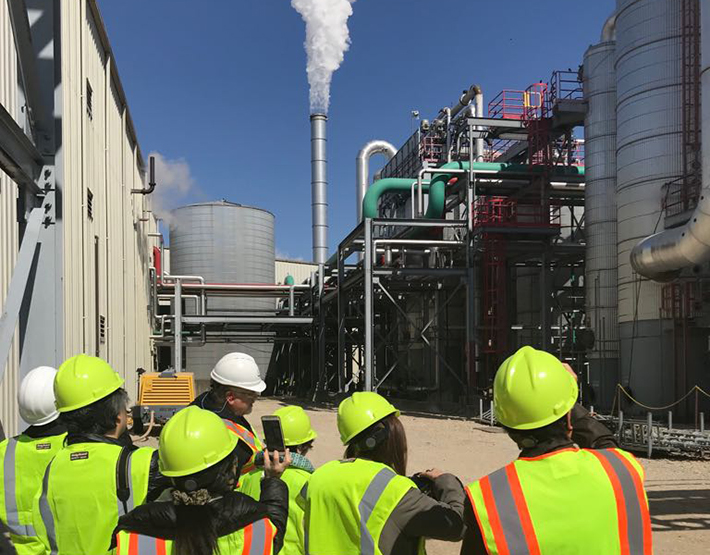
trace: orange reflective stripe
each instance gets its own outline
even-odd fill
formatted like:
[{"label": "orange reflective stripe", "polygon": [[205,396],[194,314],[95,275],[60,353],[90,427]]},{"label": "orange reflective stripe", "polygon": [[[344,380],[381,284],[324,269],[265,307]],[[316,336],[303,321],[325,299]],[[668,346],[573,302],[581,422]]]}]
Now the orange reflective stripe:
[{"label": "orange reflective stripe", "polygon": [[166,541],[163,539],[156,538],[156,554],[159,555],[166,555]]},{"label": "orange reflective stripe", "polygon": [[252,541],[253,525],[251,524],[244,528],[244,542],[243,546],[242,555],[250,555],[251,545]]},{"label": "orange reflective stripe", "polygon": [[515,465],[510,463],[506,468],[506,472],[521,524],[525,537],[530,555],[541,555],[539,544],[537,538],[532,522],[527,503],[525,499]]},{"label": "orange reflective stripe", "polygon": [[619,479],[608,460],[601,454],[594,450],[589,450],[600,462],[607,474],[611,483],[613,489],[617,510],[619,539],[620,543],[620,551],[621,555],[630,555],[628,536],[628,520],[626,510],[626,505],[622,488]]},{"label": "orange reflective stripe", "polygon": [[488,514],[488,520],[491,526],[498,554],[501,555],[510,555],[509,549],[505,537],[496,505],[491,486],[489,476],[487,476],[480,480],[480,485],[484,501]]},{"label": "orange reflective stripe", "polygon": [[245,428],[227,419],[223,419],[228,429],[237,435],[247,443],[253,450],[257,451],[256,439],[254,434]]},{"label": "orange reflective stripe", "polygon": [[641,513],[643,532],[643,551],[644,555],[652,555],[652,533],[650,515],[641,477],[636,469],[626,457],[621,454],[616,450],[610,450],[611,453],[618,458],[628,471],[631,477],[641,509]]},{"label": "orange reflective stripe", "polygon": [[272,555],[273,547],[274,530],[272,524],[267,519],[265,522],[266,529],[265,534],[265,543],[264,548],[263,555]]},{"label": "orange reflective stripe", "polygon": [[488,554],[491,555],[492,551],[488,544],[488,542],[482,523],[481,518],[479,514],[473,499],[472,493],[470,487],[466,486],[465,490],[467,494],[475,517],[482,537],[484,542],[484,545]]},{"label": "orange reflective stripe", "polygon": [[138,535],[134,533],[129,533],[128,551],[128,555],[138,555],[138,539],[139,541]]},{"label": "orange reflective stripe", "polygon": [[116,533],[118,534],[115,534],[116,544],[116,548],[115,553],[119,555],[123,555],[121,552],[121,543],[120,539],[121,537],[120,533]]}]

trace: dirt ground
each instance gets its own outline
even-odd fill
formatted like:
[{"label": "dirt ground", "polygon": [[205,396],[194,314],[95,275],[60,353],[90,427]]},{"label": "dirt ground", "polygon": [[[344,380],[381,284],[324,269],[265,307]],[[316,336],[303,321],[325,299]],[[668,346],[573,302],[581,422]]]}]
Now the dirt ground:
[{"label": "dirt ground", "polygon": [[[700,555],[710,552],[710,462],[681,460],[656,459],[650,460],[640,459],[646,470],[646,482],[653,524],[654,550],[655,555]],[[404,412],[402,417],[409,444],[409,474],[432,467],[436,467],[459,476],[465,484],[505,465],[517,456],[517,449],[503,432],[460,419]],[[317,466],[343,455],[343,449],[337,432],[335,410],[319,406],[303,406],[308,411],[314,428],[319,435],[309,459]],[[261,399],[255,405],[253,414],[247,417],[261,434],[260,416],[271,413],[287,402],[271,399]],[[460,544],[430,541],[426,544],[429,555],[453,555],[459,553]]]}]

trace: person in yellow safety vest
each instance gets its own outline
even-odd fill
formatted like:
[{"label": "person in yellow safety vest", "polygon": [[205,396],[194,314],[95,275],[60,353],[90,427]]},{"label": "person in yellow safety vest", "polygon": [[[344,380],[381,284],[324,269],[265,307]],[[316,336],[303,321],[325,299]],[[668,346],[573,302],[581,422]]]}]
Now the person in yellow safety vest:
[{"label": "person in yellow safety vest", "polygon": [[162,477],[157,473],[157,451],[150,448],[136,448],[122,439],[127,427],[127,412],[128,396],[123,387],[124,381],[104,360],[82,354],[70,358],[61,365],[54,380],[54,390],[61,423],[65,423],[68,433],[64,447],[58,452],[44,473],[41,489],[36,494],[33,506],[33,525],[46,553],[57,554],[102,553],[108,550],[118,518],[146,500],[150,487],[152,495],[158,495],[164,486]]},{"label": "person in yellow safety vest", "polygon": [[2,483],[0,483],[0,519],[8,526],[10,537],[19,555],[30,555],[43,552],[36,538],[36,533],[32,524],[32,508],[35,494],[41,487],[44,474],[47,466],[55,455],[62,447],[66,433],[64,425],[58,421],[59,414],[56,410],[53,383],[57,370],[51,367],[41,366],[30,371],[22,381],[18,394],[18,401],[20,416],[29,426],[23,433],[0,443],[0,462],[2,473]]},{"label": "person in yellow safety vest", "polygon": [[193,406],[180,411],[167,422],[159,438],[160,471],[172,480],[173,489],[167,499],[143,505],[120,518],[112,546],[114,555],[210,555],[214,553],[246,555],[275,555],[281,547],[287,523],[288,501],[288,488],[279,478],[289,463],[288,453],[283,462],[279,462],[279,455],[275,451],[273,460],[265,453],[265,478],[261,483],[261,492],[259,502],[234,490],[239,474],[239,467],[253,456],[251,448],[228,429],[217,415]]},{"label": "person in yellow safety vest", "polygon": [[462,555],[549,555],[567,553],[582,555],[652,555],[651,526],[642,467],[632,455],[618,448],[582,449],[572,442],[571,412],[578,397],[577,380],[554,355],[528,347],[523,347],[501,364],[494,381],[494,404],[496,417],[521,450],[520,458],[503,468],[467,486],[468,502],[466,512],[467,528],[461,551]]},{"label": "person in yellow safety vest", "polygon": [[[315,469],[307,457],[308,452],[312,449],[317,433],[312,429],[310,419],[304,410],[298,406],[291,405],[282,407],[274,412],[274,416],[280,417],[285,446],[291,451],[291,463],[282,476],[282,480],[287,484],[289,491],[289,507],[288,524],[281,553],[285,555],[301,555],[305,553],[303,520],[304,514],[303,508],[297,503],[297,497],[307,483]],[[259,485],[262,473],[257,474],[250,474],[244,477],[244,484],[240,491],[257,499],[259,494]]]},{"label": "person in yellow safety vest", "polygon": [[[253,457],[241,468],[242,475],[253,473],[257,482],[262,472],[256,468],[254,461],[255,454],[263,449],[263,445],[260,439],[245,417],[252,412],[254,402],[267,387],[261,377],[258,366],[253,358],[248,354],[237,352],[225,354],[217,363],[210,374],[210,389],[197,397],[191,404],[215,413],[222,418],[229,430],[235,434],[253,449]],[[237,490],[241,490],[249,480],[240,480]]]},{"label": "person in yellow safety vest", "polygon": [[421,473],[417,478],[428,482],[431,495],[422,492],[412,479],[406,477],[407,455],[407,442],[399,411],[383,397],[373,392],[357,392],[340,403],[338,410],[337,423],[343,445],[347,446],[344,460],[330,461],[315,471],[299,496],[299,501],[304,508],[305,550],[309,555],[331,555],[335,553],[370,555],[412,555],[424,552],[424,538],[459,541],[463,530],[464,488],[456,477],[434,469]]}]

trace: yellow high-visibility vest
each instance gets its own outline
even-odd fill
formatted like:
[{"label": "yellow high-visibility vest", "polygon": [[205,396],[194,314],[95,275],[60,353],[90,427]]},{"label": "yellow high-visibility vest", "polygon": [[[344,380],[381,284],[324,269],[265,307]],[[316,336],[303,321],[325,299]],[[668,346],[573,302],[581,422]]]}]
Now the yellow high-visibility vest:
[{"label": "yellow high-visibility vest", "polygon": [[647,499],[643,485],[644,475],[642,467],[631,454],[619,449],[592,450],[572,448],[559,450],[536,458],[521,458],[501,469],[469,485],[467,491],[489,555],[555,555],[566,553],[585,555],[652,555],[651,526]]},{"label": "yellow high-visibility vest", "polygon": [[2,481],[0,485],[0,518],[7,526],[10,532],[10,538],[19,555],[32,555],[43,552],[37,547],[36,534],[32,521],[32,511],[33,501],[42,484],[42,480],[47,466],[62,447],[66,433],[40,438],[32,438],[24,434],[0,442],[0,470],[2,474]]},{"label": "yellow high-visibility vest", "polygon": [[[273,555],[273,539],[276,533],[276,529],[269,519],[263,519],[250,524],[242,529],[218,539],[218,546],[220,554],[225,555]],[[172,542],[164,539],[122,531],[117,536],[117,546],[111,553],[115,555],[170,555],[172,551]]]},{"label": "yellow high-visibility vest", "polygon": [[128,462],[128,477],[130,496],[126,503],[127,511],[117,494],[117,463],[122,449],[119,445],[104,443],[76,443],[65,447],[59,451],[45,472],[41,490],[35,498],[33,510],[33,524],[46,552],[52,554],[97,554],[107,552],[119,517],[145,501],[148,489],[151,459],[155,450],[151,448],[140,448],[133,451]]},{"label": "yellow high-visibility vest", "polygon": [[[305,517],[305,552],[311,555],[382,555],[379,546],[379,540],[384,527],[391,514],[405,495],[416,486],[412,480],[398,474],[387,465],[362,458],[329,462],[315,471],[300,496],[304,499]],[[424,539],[419,542],[419,553],[424,553]]]}]

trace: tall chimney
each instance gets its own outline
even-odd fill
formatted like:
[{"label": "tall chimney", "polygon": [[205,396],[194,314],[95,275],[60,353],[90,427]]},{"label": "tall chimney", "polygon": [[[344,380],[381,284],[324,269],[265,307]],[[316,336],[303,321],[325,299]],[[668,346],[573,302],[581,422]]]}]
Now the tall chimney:
[{"label": "tall chimney", "polygon": [[312,229],[313,251],[313,261],[318,264],[324,264],[328,257],[328,251],[327,234],[328,230],[327,215],[327,189],[326,166],[326,126],[327,116],[323,114],[312,114],[310,118],[311,124],[311,162],[312,184]]}]

